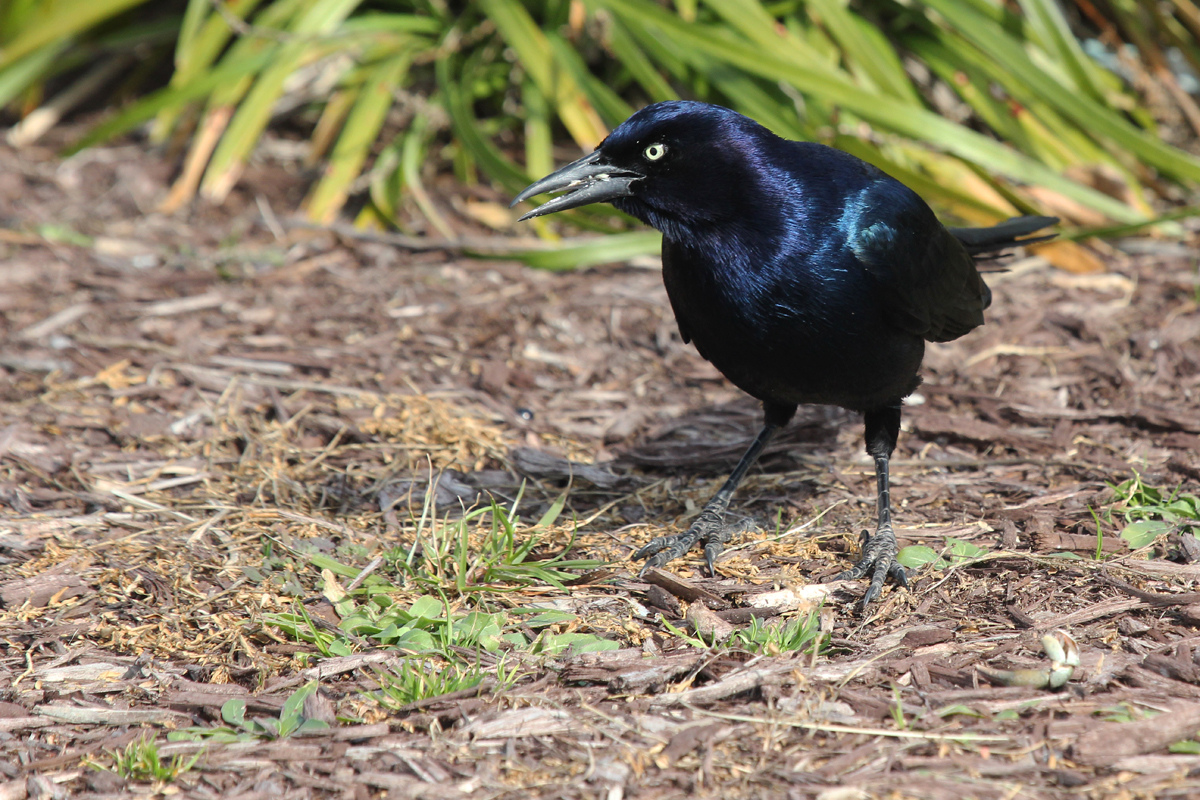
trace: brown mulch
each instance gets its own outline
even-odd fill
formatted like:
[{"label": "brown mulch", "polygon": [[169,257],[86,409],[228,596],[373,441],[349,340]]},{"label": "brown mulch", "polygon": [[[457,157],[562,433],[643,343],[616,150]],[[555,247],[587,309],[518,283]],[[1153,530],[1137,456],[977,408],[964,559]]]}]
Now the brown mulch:
[{"label": "brown mulch", "polygon": [[[909,592],[889,588],[864,619],[852,607],[865,586],[819,586],[853,559],[859,531],[873,522],[873,476],[855,416],[835,409],[804,409],[736,497],[743,530],[714,580],[702,576],[698,554],[639,580],[626,558],[642,542],[688,523],[756,430],[759,411],[679,339],[656,269],[641,263],[560,275],[287,224],[300,181],[284,164],[258,164],[226,208],[158,215],[170,167],[138,145],[93,150],[70,160],[0,147],[0,712],[0,797],[114,797],[163,791],[186,797],[523,797],[918,798],[1189,797],[1200,793],[1200,756],[1167,750],[1200,732],[1200,566],[1189,563],[1186,524],[1145,552],[1131,553],[1106,513],[1114,485],[1139,473],[1150,484],[1200,492],[1200,286],[1190,248],[1155,238],[1099,244],[1108,272],[1073,276],[1028,253],[989,279],[996,293],[986,327],[956,342],[931,346],[892,469],[900,539],[941,550],[952,536],[990,552],[959,567],[917,570]],[[579,521],[571,556],[613,561],[566,592],[530,590],[512,597],[579,614],[573,630],[616,641],[616,651],[520,658],[521,678],[502,692],[492,683],[389,711],[366,699],[379,669],[407,656],[382,649],[325,657],[268,622],[302,602],[331,629],[339,621],[307,556],[320,553],[359,566],[410,541],[426,500],[441,515],[491,496],[509,504],[522,490],[521,519],[534,522],[569,485],[565,522]],[[792,617],[821,598],[829,654],[753,654],[689,646],[667,627],[716,632]],[[275,717],[296,688],[317,679],[322,689],[304,714],[333,726],[275,741],[166,742],[170,729],[216,725],[229,698],[244,699],[248,716]],[[1041,635],[1057,628],[1078,640],[1082,664],[1062,691],[992,685],[975,668],[1042,669]],[[149,734],[165,754],[200,757],[170,788],[134,783],[92,765],[112,765],[111,752]],[[548,531],[550,548],[570,542],[570,524]]]}]

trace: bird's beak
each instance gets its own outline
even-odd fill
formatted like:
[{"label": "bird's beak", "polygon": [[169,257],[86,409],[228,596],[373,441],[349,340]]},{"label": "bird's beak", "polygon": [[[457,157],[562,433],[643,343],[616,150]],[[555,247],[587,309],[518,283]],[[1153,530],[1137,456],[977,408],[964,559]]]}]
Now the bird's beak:
[{"label": "bird's beak", "polygon": [[614,167],[606,161],[601,152],[597,150],[541,179],[522,190],[511,203],[510,207],[542,193],[565,190],[567,193],[552,199],[521,217],[520,221],[594,203],[605,202],[631,195],[631,183],[644,176],[632,171]]}]

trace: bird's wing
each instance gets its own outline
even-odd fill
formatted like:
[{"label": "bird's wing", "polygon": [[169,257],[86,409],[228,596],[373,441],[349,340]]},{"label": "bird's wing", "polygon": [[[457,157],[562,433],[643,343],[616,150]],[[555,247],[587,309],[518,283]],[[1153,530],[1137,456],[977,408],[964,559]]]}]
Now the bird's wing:
[{"label": "bird's wing", "polygon": [[990,294],[967,250],[938,220],[926,203],[909,188],[889,177],[871,183],[849,204],[842,225],[858,263],[885,288],[885,308],[890,320],[901,329],[935,342],[948,341],[959,337],[983,323],[982,312],[990,300]]},{"label": "bird's wing", "polygon": [[691,342],[691,333],[684,320],[689,316],[689,310],[686,306],[687,302],[687,293],[682,283],[687,278],[684,274],[683,255],[679,246],[664,238],[662,246],[663,277],[666,290],[675,315],[680,334],[684,345]]}]

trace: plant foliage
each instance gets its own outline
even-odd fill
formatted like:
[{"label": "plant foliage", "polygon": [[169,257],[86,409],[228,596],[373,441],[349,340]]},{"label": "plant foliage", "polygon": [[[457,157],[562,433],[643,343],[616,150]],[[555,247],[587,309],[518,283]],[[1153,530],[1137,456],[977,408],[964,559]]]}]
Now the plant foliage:
[{"label": "plant foliage", "polygon": [[[426,186],[439,169],[452,169],[466,183],[485,180],[505,197],[561,160],[553,144],[568,137],[577,151],[590,149],[639,105],[681,96],[725,104],[758,119],[784,136],[826,142],[874,162],[961,219],[982,224],[1022,212],[1049,211],[1081,224],[1138,224],[1152,219],[1161,200],[1179,200],[1200,178],[1200,159],[1173,144],[1200,131],[1200,110],[1183,86],[1200,70],[1200,10],[1189,0],[1155,5],[1128,0],[1060,5],[1056,0],[853,0],[672,0],[483,0],[450,6],[438,0],[186,0],[175,17],[135,0],[0,0],[0,102],[21,113],[53,105],[89,77],[83,68],[128,56],[131,46],[170,59],[169,81],[149,92],[150,74],[121,85],[141,93],[77,144],[84,147],[144,125],[153,143],[187,143],[182,171],[165,206],[176,208],[197,194],[219,203],[235,186],[265,130],[275,119],[296,119],[308,133],[305,162],[321,169],[304,207],[314,221],[332,222],[353,195],[367,199],[360,224],[394,224],[415,208],[426,230],[448,238],[455,232]],[[540,257],[557,268],[655,249],[655,237],[643,235],[603,249]],[[623,225],[613,213],[579,210],[571,218],[584,227],[612,230]],[[533,228],[552,238],[554,223],[540,221]],[[1132,45],[1141,59],[1119,58]]]}]

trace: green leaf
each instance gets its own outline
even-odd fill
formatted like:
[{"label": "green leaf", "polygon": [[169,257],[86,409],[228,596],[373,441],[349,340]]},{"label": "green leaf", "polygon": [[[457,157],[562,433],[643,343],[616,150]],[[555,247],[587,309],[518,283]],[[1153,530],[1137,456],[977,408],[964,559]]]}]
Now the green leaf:
[{"label": "green leaf", "polygon": [[218,68],[179,88],[167,87],[146,97],[112,119],[95,127],[79,141],[67,149],[66,154],[70,155],[119,135],[151,119],[160,111],[177,104],[204,97],[218,88],[237,83],[239,79],[256,72],[270,62],[273,56],[272,52],[262,52],[248,58],[224,63]]},{"label": "green leaf", "polygon": [[402,630],[393,643],[397,646],[401,646],[405,649],[414,652],[426,652],[435,650],[436,642],[433,636],[427,631],[416,629]]},{"label": "green leaf", "polygon": [[1071,76],[1077,89],[1087,93],[1093,100],[1104,101],[1106,93],[1102,87],[1104,80],[1102,68],[1085,54],[1056,0],[1018,0],[1028,22],[1037,33],[1043,47],[1048,53],[1052,54]]},{"label": "green leaf", "polygon": [[839,45],[852,64],[862,71],[873,89],[881,94],[896,98],[914,107],[921,107],[922,103],[894,50],[879,31],[866,24],[862,18],[852,12],[839,0],[810,0],[810,6],[820,15],[820,20]]},{"label": "green leaf", "polygon": [[75,230],[67,225],[52,222],[48,222],[37,226],[37,234],[50,241],[69,244],[81,247],[90,247],[93,242],[92,238]]},{"label": "green leaf", "polygon": [[37,5],[36,18],[21,29],[17,36],[0,48],[0,71],[53,42],[65,42],[95,25],[118,15],[147,1],[145,0],[57,0],[57,2],[42,2]]},{"label": "green leaf", "polygon": [[445,612],[443,603],[439,600],[431,596],[425,595],[415,600],[407,612],[414,618],[429,620],[438,620],[444,618]]},{"label": "green leaf", "polygon": [[[742,41],[701,25],[687,25],[649,0],[585,0],[590,6],[605,8],[624,19],[628,25],[645,24],[660,27],[685,52],[690,49],[773,81],[782,81],[831,104],[847,108],[869,122],[959,156],[982,167],[1021,182],[1041,184],[1117,220],[1130,222],[1142,219],[1144,215],[1112,197],[1059,175],[1056,171],[992,139],[928,111],[861,88],[797,48],[782,47],[772,19],[769,30],[754,30],[755,42]],[[718,0],[717,7],[727,23],[744,30],[752,29],[751,21],[759,18],[755,13],[739,16],[744,3],[739,0]],[[1174,160],[1184,159],[1181,151]]]},{"label": "green leaf", "polygon": [[302,715],[304,700],[318,690],[318,685],[315,680],[306,684],[291,694],[285,701],[282,707],[279,718],[283,723],[287,724],[295,720],[297,725]]},{"label": "green leaf", "polygon": [[524,622],[531,629],[536,629],[555,624],[560,624],[573,621],[578,618],[576,614],[555,610],[548,610],[539,613]]},{"label": "green leaf", "polygon": [[551,34],[548,38],[556,65],[567,72],[581,88],[589,102],[609,127],[615,127],[634,113],[635,109],[631,106],[606,84],[593,75],[579,53],[559,35]]},{"label": "green leaf", "polygon": [[541,652],[552,656],[559,655],[569,650],[572,655],[590,652],[598,652],[619,649],[619,643],[614,641],[605,639],[593,634],[574,633],[543,636],[541,643]]},{"label": "green leaf", "polygon": [[615,57],[627,68],[653,102],[658,102],[675,99],[677,95],[655,66],[646,53],[637,44],[619,21],[614,19],[609,30],[609,44]]},{"label": "green leaf", "polygon": [[0,70],[0,107],[7,105],[13,98],[49,73],[71,42],[66,38],[46,43],[40,48]]},{"label": "green leaf", "polygon": [[1195,496],[1184,496],[1173,501],[1164,506],[1164,513],[1173,515],[1176,517],[1182,517],[1190,519],[1200,519],[1200,504]]},{"label": "green leaf", "polygon": [[305,719],[296,730],[295,733],[306,733],[316,731],[329,729],[330,725],[324,721],[316,719]]},{"label": "green leaf", "polygon": [[1129,151],[1150,164],[1179,179],[1200,180],[1200,160],[1166,144],[1156,136],[1136,128],[1120,115],[1103,106],[1087,95],[1061,84],[1030,59],[1021,44],[994,22],[973,10],[959,0],[923,0],[924,4],[938,11],[959,34],[990,55],[1007,71],[1080,127],[1096,136],[1109,137],[1116,146]]},{"label": "green leaf", "polygon": [[552,120],[551,110],[543,93],[533,81],[526,81],[522,87],[522,97],[525,115],[524,125],[525,141],[525,159],[527,170],[535,174],[543,175],[552,172],[554,167]]},{"label": "green leaf", "polygon": [[937,552],[927,546],[919,545],[913,545],[901,549],[897,555],[897,561],[908,569],[918,569],[927,564],[934,564],[935,568],[942,568],[946,563],[940,560]]},{"label": "green leaf", "polygon": [[227,701],[222,705],[221,714],[223,720],[233,726],[238,727],[243,727],[245,723],[246,701],[234,698]]},{"label": "green leaf", "polygon": [[356,578],[362,569],[349,565],[345,564],[327,555],[321,554],[315,554],[309,557],[309,563],[319,569],[328,569],[336,575],[347,578]]},{"label": "green leaf", "polygon": [[543,249],[511,252],[503,254],[471,253],[476,256],[490,258],[505,258],[522,261],[532,267],[554,271],[573,269],[605,263],[619,263],[634,257],[655,254],[661,251],[661,234],[653,230],[641,230],[633,232],[582,240],[569,240],[561,246],[553,249]]},{"label": "green leaf", "polygon": [[415,48],[402,48],[396,56],[383,62],[370,73],[346,119],[321,180],[314,189],[307,203],[308,216],[318,222],[332,222],[348,197],[350,187],[358,177],[378,137],[388,112],[393,104],[393,93],[400,85],[412,62]]},{"label": "green leaf", "polygon": [[1168,522],[1153,520],[1144,520],[1131,523],[1125,526],[1119,536],[1125,540],[1131,548],[1136,549],[1150,545],[1159,535],[1169,532],[1171,526]]},{"label": "green leaf", "polygon": [[480,5],[510,47],[515,50],[524,69],[557,111],[564,126],[580,146],[591,149],[603,139],[606,133],[604,126],[570,74],[555,67],[548,37],[536,24],[524,6],[516,0],[479,0]]},{"label": "green leaf", "polygon": [[970,542],[952,537],[948,537],[946,554],[951,557],[952,563],[958,563],[964,561],[981,558],[986,556],[991,552]]},{"label": "green leaf", "polygon": [[436,60],[435,68],[439,89],[445,99],[445,107],[450,116],[455,135],[466,150],[492,178],[510,191],[518,191],[530,182],[530,176],[508,159],[485,137],[480,132],[481,126],[471,110],[471,104],[462,87],[466,76],[452,73],[452,58],[443,57]]},{"label": "green leaf", "polygon": [[324,55],[341,49],[336,42],[313,37],[333,32],[361,0],[314,0],[296,18],[289,30],[291,36],[279,45],[270,61],[238,106],[211,158],[201,184],[201,192],[220,203],[233,187],[245,162],[256,145],[269,120],[273,107],[284,91],[284,84],[303,64],[315,62]]},{"label": "green leaf", "polygon": [[586,653],[611,651],[620,649],[621,646],[619,642],[609,640],[598,637],[587,637],[589,638],[571,643],[571,654],[576,655]]},{"label": "green leaf", "polygon": [[281,720],[261,717],[250,720],[247,724],[248,731],[249,730],[257,735],[264,735],[273,738],[279,738],[283,733],[283,726],[280,721]]},{"label": "green leaf", "polygon": [[980,712],[966,705],[960,704],[955,704],[935,710],[935,712],[938,716],[943,718],[960,715],[981,718],[986,716]]},{"label": "green leaf", "polygon": [[567,498],[567,493],[565,492],[558,496],[539,520],[534,527],[541,528],[552,526],[558,518],[565,505]]}]

